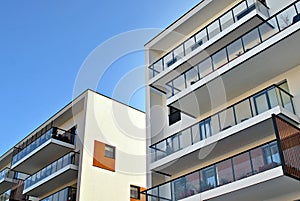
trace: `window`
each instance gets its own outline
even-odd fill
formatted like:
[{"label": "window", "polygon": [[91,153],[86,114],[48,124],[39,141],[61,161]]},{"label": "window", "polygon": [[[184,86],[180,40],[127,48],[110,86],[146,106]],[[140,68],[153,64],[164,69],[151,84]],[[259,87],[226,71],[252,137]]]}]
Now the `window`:
[{"label": "window", "polygon": [[105,157],[113,159],[115,159],[115,147],[109,145],[105,145]]},{"label": "window", "polygon": [[177,108],[170,107],[169,110],[169,125],[171,125],[181,120],[181,115],[180,110],[175,109]]},{"label": "window", "polygon": [[93,162],[93,166],[97,167],[111,171],[115,172],[115,150],[116,148],[114,146],[108,145],[102,142],[96,141],[95,139],[94,144],[94,151]]},{"label": "window", "polygon": [[134,199],[140,199],[140,187],[131,185],[130,188],[130,197]]}]

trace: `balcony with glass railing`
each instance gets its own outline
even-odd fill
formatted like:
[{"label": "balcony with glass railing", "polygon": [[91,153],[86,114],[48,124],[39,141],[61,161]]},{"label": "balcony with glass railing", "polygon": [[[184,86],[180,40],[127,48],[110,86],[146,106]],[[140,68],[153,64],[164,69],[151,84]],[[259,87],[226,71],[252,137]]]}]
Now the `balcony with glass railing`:
[{"label": "balcony with glass railing", "polygon": [[[296,23],[300,20],[300,4],[298,0],[289,6],[283,9],[272,17],[271,17],[266,21],[260,24],[256,27],[228,45],[220,50],[201,61],[196,65],[178,76],[166,84],[166,90],[167,98],[170,98],[181,92],[190,87],[209,75],[233,61],[242,56],[246,53],[255,48],[284,30]],[[243,63],[243,61],[241,59],[240,63]]]},{"label": "balcony with glass railing", "polygon": [[9,201],[10,196],[9,193],[10,192],[6,192],[0,195],[0,201]]},{"label": "balcony with glass railing", "polygon": [[276,85],[273,85],[256,93],[218,112],[194,125],[183,130],[171,136],[166,138],[159,142],[150,146],[152,154],[152,163],[170,155],[200,142],[213,136],[218,135],[223,131],[236,126],[254,117],[269,111],[278,106],[291,114],[295,114],[295,111],[293,103],[293,96],[289,93]]},{"label": "balcony with glass railing", "polygon": [[[253,11],[256,11],[256,15],[261,15],[259,22],[263,18],[269,17],[269,8],[265,4],[258,0],[243,0],[228,11],[222,15],[205,27],[188,39],[161,58],[149,66],[149,73],[150,79],[154,77],[160,73],[174,64],[182,58],[188,55],[194,51],[207,42],[211,40],[221,33],[226,31],[229,27],[242,19]],[[249,20],[250,27],[256,24]],[[243,31],[246,31],[245,27],[243,27]]]},{"label": "balcony with glass railing", "polygon": [[26,194],[32,196],[39,197],[60,187],[72,181],[77,179],[78,168],[79,162],[79,154],[74,152],[70,152],[70,153],[64,156],[58,160],[47,166],[26,179],[25,181],[23,194]]},{"label": "balcony with glass railing", "polygon": [[201,193],[226,185],[230,185],[230,184],[275,168],[282,165],[281,159],[276,140],[272,142],[268,143],[252,149],[239,154],[221,161],[185,175],[162,184],[149,189],[143,192],[147,196],[148,200],[165,200],[172,201],[179,200]]},{"label": "balcony with glass railing", "polygon": [[12,159],[12,169],[30,174],[32,174],[41,168],[42,168],[42,165],[47,164],[52,161],[62,156],[75,148],[75,134],[56,127],[52,127],[43,133],[37,134],[25,142],[21,145],[15,148],[14,155]]},{"label": "balcony with glass railing", "polygon": [[17,183],[17,174],[16,172],[9,169],[10,168],[6,168],[0,172],[0,194],[2,194],[7,191],[16,183]]},{"label": "balcony with glass railing", "polygon": [[49,196],[41,200],[42,201],[76,201],[76,194],[77,190],[76,188],[68,187],[64,189]]}]

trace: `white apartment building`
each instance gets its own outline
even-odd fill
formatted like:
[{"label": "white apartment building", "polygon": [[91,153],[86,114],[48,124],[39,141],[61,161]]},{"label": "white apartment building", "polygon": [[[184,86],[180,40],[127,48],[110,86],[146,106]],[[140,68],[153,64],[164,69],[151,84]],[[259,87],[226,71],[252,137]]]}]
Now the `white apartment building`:
[{"label": "white apartment building", "polygon": [[145,199],[138,192],[146,186],[146,167],[145,114],[142,112],[90,90],[87,90],[62,109],[0,157],[0,201],[38,200],[43,201],[102,201],[106,200],[123,201],[127,200],[134,201]]},{"label": "white apartment building", "polygon": [[251,201],[255,200],[286,201],[300,200],[300,134],[299,130],[300,96],[300,0],[203,0],[180,18],[155,37],[145,45],[147,95],[146,99],[147,135],[147,171],[147,189],[143,193],[148,201],[200,201]]}]

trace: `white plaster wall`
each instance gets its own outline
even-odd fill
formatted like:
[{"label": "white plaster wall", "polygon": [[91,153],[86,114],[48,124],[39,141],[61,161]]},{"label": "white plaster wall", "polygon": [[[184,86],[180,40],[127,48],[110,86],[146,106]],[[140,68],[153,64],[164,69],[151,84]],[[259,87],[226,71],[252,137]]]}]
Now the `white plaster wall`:
[{"label": "white plaster wall", "polygon": [[[121,201],[130,200],[130,184],[146,187],[146,152],[145,129],[145,114],[90,91],[88,91],[86,118],[84,136],[84,146],[81,152],[82,156],[80,177],[81,179],[78,185],[80,189],[79,196],[79,201],[94,200],[102,201],[107,200]],[[93,167],[93,161],[94,139],[116,147],[116,173],[96,167]]]}]

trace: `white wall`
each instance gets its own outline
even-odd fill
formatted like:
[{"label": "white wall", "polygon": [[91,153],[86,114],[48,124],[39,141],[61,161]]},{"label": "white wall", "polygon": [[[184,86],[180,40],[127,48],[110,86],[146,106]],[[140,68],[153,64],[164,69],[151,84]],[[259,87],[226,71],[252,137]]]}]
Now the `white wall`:
[{"label": "white wall", "polygon": [[[84,146],[81,152],[82,156],[80,178],[78,185],[80,189],[79,196],[79,201],[96,200],[108,200],[121,201],[130,200],[130,184],[146,187],[146,157],[145,124],[145,114],[141,112],[90,91],[88,91],[86,118],[84,136]],[[93,162],[94,140],[100,141],[116,147],[116,173],[93,166]]]}]

